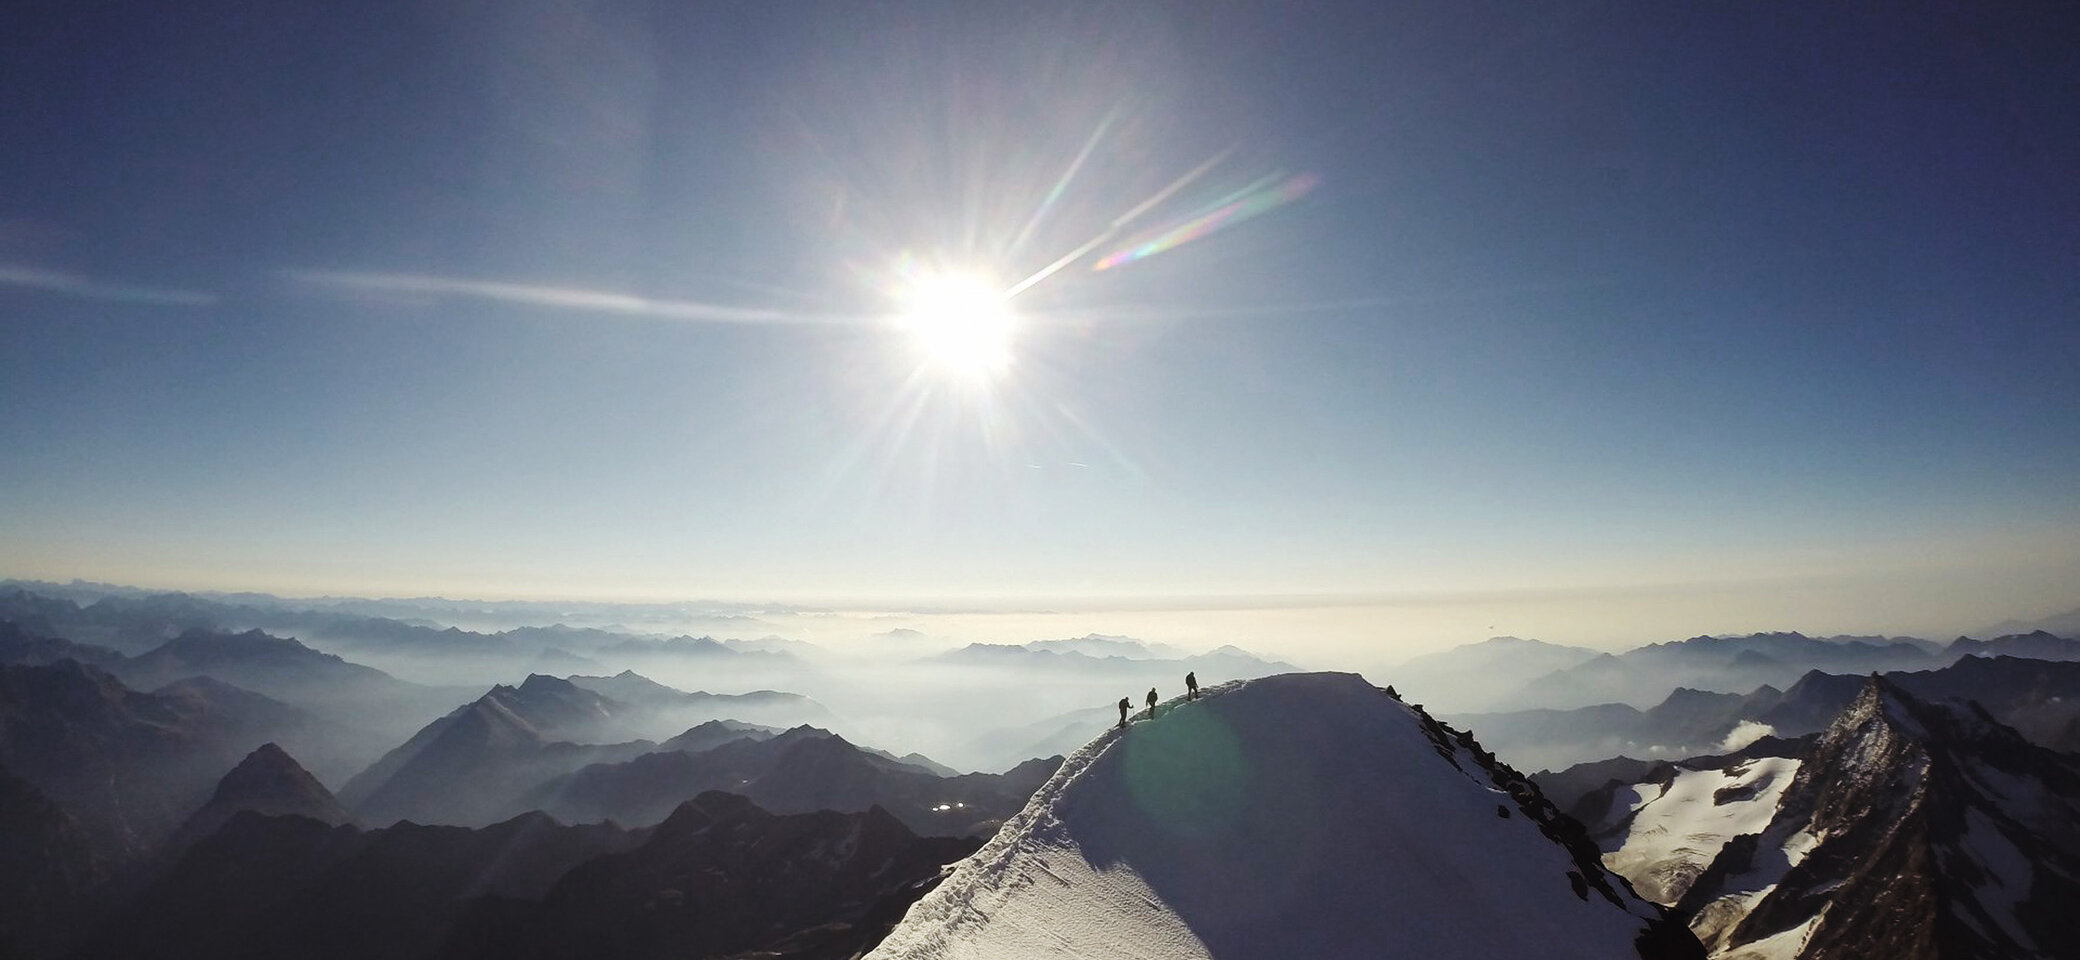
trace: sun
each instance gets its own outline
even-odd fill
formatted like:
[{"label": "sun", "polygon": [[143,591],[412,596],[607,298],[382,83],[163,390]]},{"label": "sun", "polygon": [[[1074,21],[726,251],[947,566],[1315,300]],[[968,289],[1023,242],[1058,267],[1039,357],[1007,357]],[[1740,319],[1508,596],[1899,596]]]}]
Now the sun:
[{"label": "sun", "polygon": [[910,276],[899,296],[898,326],[908,334],[922,365],[945,377],[977,382],[991,381],[1009,369],[1016,320],[1004,291],[983,274],[963,271],[937,271]]}]

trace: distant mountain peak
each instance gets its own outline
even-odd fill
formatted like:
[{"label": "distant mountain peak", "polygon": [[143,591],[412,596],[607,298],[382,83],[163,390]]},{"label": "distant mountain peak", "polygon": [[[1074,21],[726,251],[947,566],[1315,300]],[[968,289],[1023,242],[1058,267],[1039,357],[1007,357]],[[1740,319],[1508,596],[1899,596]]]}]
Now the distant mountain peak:
[{"label": "distant mountain peak", "polygon": [[[212,800],[243,804],[269,803],[304,804],[337,809],[337,803],[328,790],[277,744],[268,742],[255,749],[220,781]],[[344,822],[343,810],[342,816],[328,822]]]},{"label": "distant mountain peak", "polygon": [[332,825],[348,824],[352,818],[329,790],[275,743],[267,742],[251,752],[220,780],[211,799],[177,830],[166,846],[170,851],[179,852],[210,835],[236,815],[248,811],[268,816],[302,816]]},{"label": "distant mountain peak", "polygon": [[568,693],[576,692],[577,688],[567,679],[531,672],[518,687],[519,692],[545,692]]},{"label": "distant mountain peak", "polygon": [[657,826],[653,835],[664,838],[683,837],[700,833],[721,822],[766,813],[749,799],[737,794],[720,791],[707,791],[683,802]]},{"label": "distant mountain peak", "polygon": [[1469,647],[1556,647],[1560,645],[1537,639],[1522,638],[1511,635],[1497,635],[1478,642],[1463,645]]}]

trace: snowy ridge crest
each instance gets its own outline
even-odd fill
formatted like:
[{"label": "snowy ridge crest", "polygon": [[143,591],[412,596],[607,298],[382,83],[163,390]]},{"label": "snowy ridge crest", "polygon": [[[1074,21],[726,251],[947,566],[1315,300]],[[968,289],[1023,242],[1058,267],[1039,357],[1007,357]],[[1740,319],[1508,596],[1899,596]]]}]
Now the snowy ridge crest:
[{"label": "snowy ridge crest", "polygon": [[1549,803],[1530,782],[1463,734],[1351,674],[1297,674],[1233,683],[1210,689],[1197,702],[1171,701],[1123,729],[1111,729],[1074,754],[993,839],[913,908],[871,957],[934,960],[1081,956],[1163,960],[1376,957],[1383,951],[1430,957],[1702,958],[1702,948],[1687,930],[1603,868],[1585,830]]}]

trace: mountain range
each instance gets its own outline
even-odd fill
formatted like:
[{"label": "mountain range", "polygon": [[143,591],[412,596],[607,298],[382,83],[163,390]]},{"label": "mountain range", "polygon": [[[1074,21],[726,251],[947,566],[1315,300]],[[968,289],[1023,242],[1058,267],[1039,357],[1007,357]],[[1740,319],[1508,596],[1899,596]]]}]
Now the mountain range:
[{"label": "mountain range", "polygon": [[174,692],[214,683],[210,695],[219,699],[263,696],[272,709],[292,708],[299,716],[277,723],[275,732],[326,778],[343,779],[428,720],[451,707],[459,691],[404,682],[385,673],[307,647],[295,640],[253,631],[237,634],[192,627],[131,657],[110,648],[45,635],[14,621],[0,621],[0,663],[39,665],[65,660],[94,665],[134,689]]},{"label": "mountain range", "polygon": [[1070,641],[1036,641],[1023,644],[974,643],[926,658],[938,663],[1066,672],[1101,672],[1124,683],[1155,682],[1181,683],[1183,672],[1206,672],[1202,684],[1293,671],[1292,664],[1268,660],[1229,644],[1198,655],[1164,657],[1131,653],[1153,654],[1153,650],[1137,641],[1088,637]]},{"label": "mountain range", "polygon": [[595,672],[605,668],[747,665],[768,668],[793,664],[800,645],[686,636],[664,637],[558,624],[516,627],[488,634],[418,619],[402,619],[351,612],[360,605],[342,604],[313,609],[257,594],[212,598],[180,593],[82,589],[10,581],[0,585],[0,620],[16,621],[32,634],[108,648],[127,655],[142,654],[189,631],[236,634],[256,630],[298,639],[317,648],[437,686],[470,682],[483,676],[515,676],[533,672]]},{"label": "mountain range", "polygon": [[[1556,769],[1595,758],[1623,755],[1652,759],[1672,759],[1736,749],[1739,741],[1763,735],[1798,736],[1821,730],[1856,697],[1863,684],[1860,677],[1813,670],[1782,691],[1766,685],[1744,694],[1717,693],[1680,687],[1655,707],[1642,711],[1625,704],[1606,704],[1569,710],[1533,710],[1449,716],[1453,722],[1480,731],[1487,743],[1519,763]],[[1923,699],[1974,699],[2002,721],[2044,747],[2071,752],[2080,751],[2080,661],[2054,661],[1969,654],[1940,669],[1888,672],[1886,677]]]},{"label": "mountain range", "polygon": [[[1384,690],[1350,674],[1274,674],[1287,665],[1228,647],[1199,657],[1129,638],[1099,635],[971,647],[892,665],[817,656],[831,704],[745,682],[729,695],[677,689],[612,658],[664,650],[660,664],[717,664],[663,679],[712,685],[725,664],[798,663],[788,641],[723,641],[551,623],[477,634],[432,622],[468,603],[310,601],[76,589],[44,593],[0,587],[0,904],[0,957],[474,957],[953,958],[1112,955],[1162,960],[1409,955],[1831,960],[1854,956],[2019,958],[2080,955],[2080,783],[2080,642],[2043,631],[1939,644],[1904,637],[1703,636],[1614,655],[1506,637],[1411,662]],[[229,616],[244,611],[369,631],[351,647],[475,676],[468,686],[426,686],[362,662],[346,643]],[[1151,686],[1171,692],[1190,669],[1204,690],[1120,722],[1111,700]],[[921,744],[979,774],[862,745],[855,732],[881,743]],[[1535,709],[1444,713],[1468,697],[1495,704],[1536,693]],[[1598,704],[1573,701],[1598,689],[1635,695]]]},{"label": "mountain range", "polygon": [[1812,670],[1844,675],[1942,668],[1965,656],[2014,656],[2045,660],[2080,660],[2080,640],[2042,632],[2000,636],[1986,641],[1963,637],[1946,644],[1908,637],[1837,636],[1815,639],[1793,631],[1732,636],[1704,636],[1643,646],[1620,653],[1604,653],[1510,638],[1497,638],[1413,660],[1387,675],[1402,689],[1448,714],[1459,715],[1497,710],[1566,709],[1617,703],[1645,710],[1679,687],[1722,693],[1743,693],[1765,685],[1784,689]]}]

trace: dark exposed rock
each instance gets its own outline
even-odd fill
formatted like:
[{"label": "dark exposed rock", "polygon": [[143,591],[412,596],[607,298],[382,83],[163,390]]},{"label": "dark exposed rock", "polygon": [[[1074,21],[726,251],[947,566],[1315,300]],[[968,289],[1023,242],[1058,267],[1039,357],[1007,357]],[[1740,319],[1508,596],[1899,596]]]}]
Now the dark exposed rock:
[{"label": "dark exposed rock", "polygon": [[784,816],[765,812],[742,797],[707,792],[682,805],[637,849],[596,859],[570,872],[538,903],[493,900],[479,905],[448,942],[443,957],[513,960],[594,955],[639,958],[723,956],[758,951],[762,955],[843,957],[870,947],[939,875],[941,866],[975,850],[973,839],[920,839],[879,808],[852,814],[825,812]]},{"label": "dark exposed rock", "polygon": [[71,933],[91,909],[99,888],[109,879],[108,864],[96,852],[84,828],[28,782],[0,768],[0,905],[0,956],[34,958],[57,956]]},{"label": "dark exposed rock", "polygon": [[537,898],[576,864],[633,845],[640,837],[612,826],[564,826],[536,813],[482,829],[402,824],[379,831],[329,825],[302,816],[272,817],[242,811],[183,855],[168,872],[135,898],[82,952],[82,957],[233,958],[305,957],[312,958],[429,957],[474,900],[487,896]]}]

